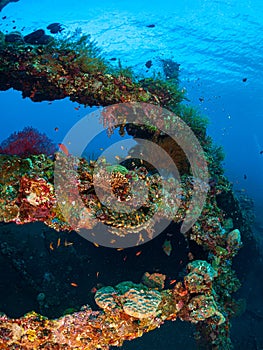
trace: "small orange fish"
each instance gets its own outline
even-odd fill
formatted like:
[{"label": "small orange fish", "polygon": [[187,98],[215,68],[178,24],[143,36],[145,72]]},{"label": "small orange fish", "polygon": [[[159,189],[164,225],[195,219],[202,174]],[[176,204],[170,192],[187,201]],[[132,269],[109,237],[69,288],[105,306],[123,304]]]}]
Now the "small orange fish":
[{"label": "small orange fish", "polygon": [[54,250],[53,242],[50,242],[49,246],[50,250],[54,251],[52,250]]},{"label": "small orange fish", "polygon": [[74,282],[72,282],[70,283],[72,287],[78,287],[78,284]]},{"label": "small orange fish", "polygon": [[144,239],[141,233],[139,234],[139,238],[136,244],[137,245],[141,244],[140,243],[140,242],[144,242]]},{"label": "small orange fish", "polygon": [[67,156],[69,155],[69,153],[68,149],[64,144],[60,143],[58,145],[62,152]]},{"label": "small orange fish", "polygon": [[99,247],[99,244],[95,242],[93,242],[93,243],[95,247]]},{"label": "small orange fish", "polygon": [[120,161],[121,159],[117,154],[115,157],[116,160]]},{"label": "small orange fish", "polygon": [[121,251],[125,249],[123,248],[117,248],[117,251]]},{"label": "small orange fish", "polygon": [[58,238],[57,243],[57,248],[60,246],[61,240],[62,239]]},{"label": "small orange fish", "polygon": [[187,290],[183,290],[183,291],[178,292],[179,295],[183,297],[184,296],[188,294],[188,291]]},{"label": "small orange fish", "polygon": [[73,109],[77,111],[80,109],[80,106],[76,107]]},{"label": "small orange fish", "polygon": [[38,90],[34,87],[32,91],[31,90],[30,98],[34,98],[35,95],[37,91]]},{"label": "small orange fish", "polygon": [[170,285],[174,285],[172,284],[176,283],[176,279],[174,279],[170,281]]},{"label": "small orange fish", "polygon": [[138,251],[138,253],[137,251],[135,255],[137,256],[141,255],[142,251]]}]

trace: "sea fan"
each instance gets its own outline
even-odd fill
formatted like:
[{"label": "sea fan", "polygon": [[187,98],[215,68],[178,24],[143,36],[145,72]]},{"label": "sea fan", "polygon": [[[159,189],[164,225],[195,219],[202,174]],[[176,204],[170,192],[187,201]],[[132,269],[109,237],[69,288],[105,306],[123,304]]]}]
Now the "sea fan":
[{"label": "sea fan", "polygon": [[43,154],[50,155],[54,154],[56,150],[56,146],[46,135],[41,133],[36,129],[32,127],[26,127],[21,131],[12,133],[8,138],[1,143],[0,148],[0,153],[2,154],[17,155],[21,157],[27,157],[31,155]]}]

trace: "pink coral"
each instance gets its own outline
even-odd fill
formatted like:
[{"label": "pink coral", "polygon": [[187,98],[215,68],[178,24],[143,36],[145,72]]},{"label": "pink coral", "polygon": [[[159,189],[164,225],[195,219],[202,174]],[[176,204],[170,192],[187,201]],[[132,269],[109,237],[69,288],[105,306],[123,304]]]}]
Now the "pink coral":
[{"label": "pink coral", "polygon": [[13,155],[17,155],[21,157],[27,157],[31,155],[41,154],[52,155],[56,150],[56,146],[45,134],[41,134],[38,130],[31,127],[25,127],[22,131],[13,133],[5,140],[1,143],[0,148],[0,153],[5,154]]}]

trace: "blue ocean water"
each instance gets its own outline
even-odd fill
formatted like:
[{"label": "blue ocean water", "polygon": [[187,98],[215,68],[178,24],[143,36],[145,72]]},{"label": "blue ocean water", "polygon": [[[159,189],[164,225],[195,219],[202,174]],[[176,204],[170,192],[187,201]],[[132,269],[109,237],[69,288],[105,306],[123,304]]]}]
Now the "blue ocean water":
[{"label": "blue ocean water", "polygon": [[[189,103],[197,108],[201,113],[209,118],[210,123],[208,131],[217,144],[224,146],[226,156],[224,164],[226,173],[237,189],[241,190],[255,200],[256,225],[255,232],[260,243],[263,239],[263,221],[262,217],[263,203],[263,130],[263,2],[259,0],[211,0],[159,1],[155,0],[135,1],[120,0],[95,2],[82,0],[74,4],[68,0],[45,1],[21,0],[5,7],[1,13],[1,17],[7,16],[5,20],[0,20],[0,30],[10,32],[15,22],[16,30],[23,30],[24,35],[40,28],[44,28],[52,22],[61,22],[65,27],[65,31],[60,35],[67,35],[80,28],[83,33],[88,33],[98,43],[107,59],[114,58],[120,59],[123,65],[133,67],[137,75],[147,77],[159,72],[161,68],[160,60],[170,58],[180,64],[180,85],[187,90],[187,96]],[[61,101],[34,103],[27,99],[22,100],[20,92],[9,90],[0,94],[2,124],[1,122],[0,141],[5,140],[14,130],[21,130],[25,126],[31,125],[44,132],[57,143],[61,141],[73,124],[91,110],[82,106],[76,110],[77,104],[66,99]],[[100,141],[105,148],[105,141],[102,137],[94,146],[94,153]],[[145,63],[149,60],[153,61],[151,68],[146,68]],[[136,348],[131,344],[126,347],[132,349]],[[169,337],[170,328],[165,335]],[[57,126],[59,131],[53,131]],[[146,26],[154,24],[152,28]]]}]

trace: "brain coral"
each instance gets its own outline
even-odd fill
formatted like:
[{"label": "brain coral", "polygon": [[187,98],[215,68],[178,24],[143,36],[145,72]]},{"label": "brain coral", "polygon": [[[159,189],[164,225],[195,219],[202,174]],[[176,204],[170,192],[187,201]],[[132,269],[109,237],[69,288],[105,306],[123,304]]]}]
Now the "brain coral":
[{"label": "brain coral", "polygon": [[95,295],[95,301],[97,305],[103,309],[112,309],[117,307],[117,304],[114,298],[114,294],[116,294],[116,292],[114,288],[110,286],[106,286],[108,287],[104,287],[98,290]]},{"label": "brain coral", "polygon": [[146,290],[148,291],[141,290],[131,289],[123,295],[123,309],[125,313],[136,318],[142,319],[143,318],[147,318],[152,316],[156,316],[158,307],[161,301],[161,295],[158,291],[152,290]]}]

